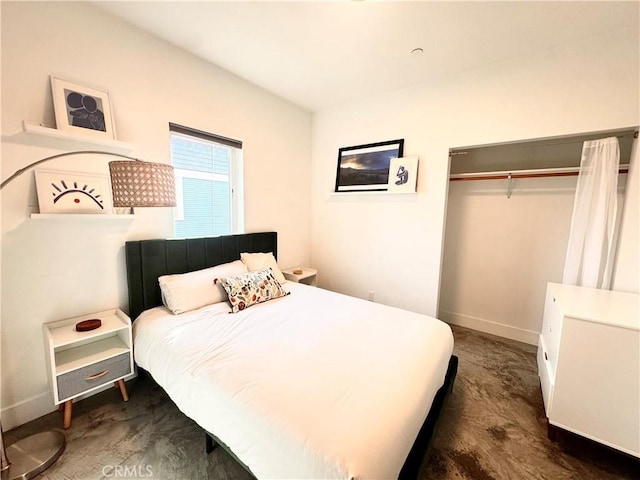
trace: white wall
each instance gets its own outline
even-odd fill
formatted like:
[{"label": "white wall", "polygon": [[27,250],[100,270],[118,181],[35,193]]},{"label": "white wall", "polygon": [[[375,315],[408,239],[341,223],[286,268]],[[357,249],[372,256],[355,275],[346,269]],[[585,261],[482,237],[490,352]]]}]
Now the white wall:
[{"label": "white wall", "polygon": [[[244,141],[245,231],[278,230],[280,262],[284,267],[309,263],[310,251],[309,239],[311,114],[253,85],[146,34],[86,3],[2,2],[2,179],[39,158],[66,150],[91,147],[44,139],[21,133],[22,119],[53,124],[54,120],[49,74],[110,90],[118,138],[134,145],[133,155],[146,160],[169,162],[169,121]],[[2,422],[5,429],[40,416],[54,408],[46,377],[42,323],[118,306],[127,309],[123,247],[125,240],[172,236],[172,209],[137,209],[137,217],[131,221],[33,220],[27,216],[38,208],[32,171],[7,186],[2,192],[2,352]],[[50,168],[107,173],[107,160],[63,159],[46,164]]]},{"label": "white wall", "polygon": [[449,187],[439,317],[445,321],[536,344],[541,324],[547,282],[561,282],[566,248],[574,200],[576,177],[558,177],[554,178],[514,180],[511,198],[506,197],[506,180],[494,180],[467,182],[452,182]]},{"label": "white wall", "polygon": [[[438,312],[440,270],[448,180],[448,148],[530,139],[632,126],[639,124],[639,51],[637,30],[627,29],[507,61],[355,104],[319,112],[314,117],[312,163],[312,264],[319,269],[319,285],[365,298],[368,291],[374,291],[376,300],[432,315]],[[334,185],[338,148],[396,138],[405,138],[405,155],[420,155],[418,195],[401,198],[383,195],[331,194]],[[490,272],[482,271],[477,273],[479,282]]]}]

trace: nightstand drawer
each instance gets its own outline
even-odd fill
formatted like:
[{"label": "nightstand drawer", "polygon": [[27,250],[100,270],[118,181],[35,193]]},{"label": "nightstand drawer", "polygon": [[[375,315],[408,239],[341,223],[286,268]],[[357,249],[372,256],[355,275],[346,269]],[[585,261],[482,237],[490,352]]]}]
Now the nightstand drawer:
[{"label": "nightstand drawer", "polygon": [[60,402],[91,389],[113,381],[131,373],[130,355],[128,352],[116,356],[61,375],[56,378],[58,391],[58,397]]}]

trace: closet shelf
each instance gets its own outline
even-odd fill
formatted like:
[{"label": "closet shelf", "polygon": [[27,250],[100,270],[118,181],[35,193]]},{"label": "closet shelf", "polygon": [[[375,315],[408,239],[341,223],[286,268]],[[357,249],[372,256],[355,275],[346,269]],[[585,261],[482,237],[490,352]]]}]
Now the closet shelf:
[{"label": "closet shelf", "polygon": [[128,143],[116,140],[80,136],[36,123],[25,120],[23,122],[23,131],[28,134],[55,139],[59,141],[70,142],[90,146],[98,146],[110,151],[118,153],[128,153],[133,150],[133,146]]},{"label": "closet shelf", "polygon": [[[580,167],[565,167],[563,168],[552,168],[538,169],[502,171],[477,172],[454,174],[449,175],[449,181],[493,180],[506,179],[529,178],[569,176],[578,176]],[[619,174],[628,174],[629,164],[619,166]]]}]

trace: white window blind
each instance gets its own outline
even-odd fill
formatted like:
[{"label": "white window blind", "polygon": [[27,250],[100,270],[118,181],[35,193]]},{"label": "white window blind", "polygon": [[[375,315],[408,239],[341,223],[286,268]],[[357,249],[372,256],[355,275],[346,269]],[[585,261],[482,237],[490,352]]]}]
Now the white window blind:
[{"label": "white window blind", "polygon": [[178,238],[224,235],[243,232],[242,184],[242,146],[241,142],[212,134],[170,123],[171,139],[171,156],[176,178],[176,204],[174,219],[174,235]]}]

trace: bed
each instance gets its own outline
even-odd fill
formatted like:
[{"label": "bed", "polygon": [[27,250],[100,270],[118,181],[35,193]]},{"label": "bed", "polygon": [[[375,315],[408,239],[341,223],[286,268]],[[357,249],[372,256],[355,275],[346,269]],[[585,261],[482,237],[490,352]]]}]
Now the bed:
[{"label": "bed", "polygon": [[157,279],[163,275],[190,272],[239,260],[241,252],[277,252],[277,235],[274,231],[248,234],[185,240],[147,240],[127,242],[125,248],[131,317],[134,321],[134,354],[137,365],[148,372],[183,412],[205,430],[208,448],[219,443],[257,478],[333,478],[354,479],[377,478],[417,478],[438,418],[457,371],[457,358],[452,355],[453,339],[450,328],[437,319],[289,281],[282,286],[288,295],[232,313],[228,302],[213,303],[174,316],[164,305]]}]

